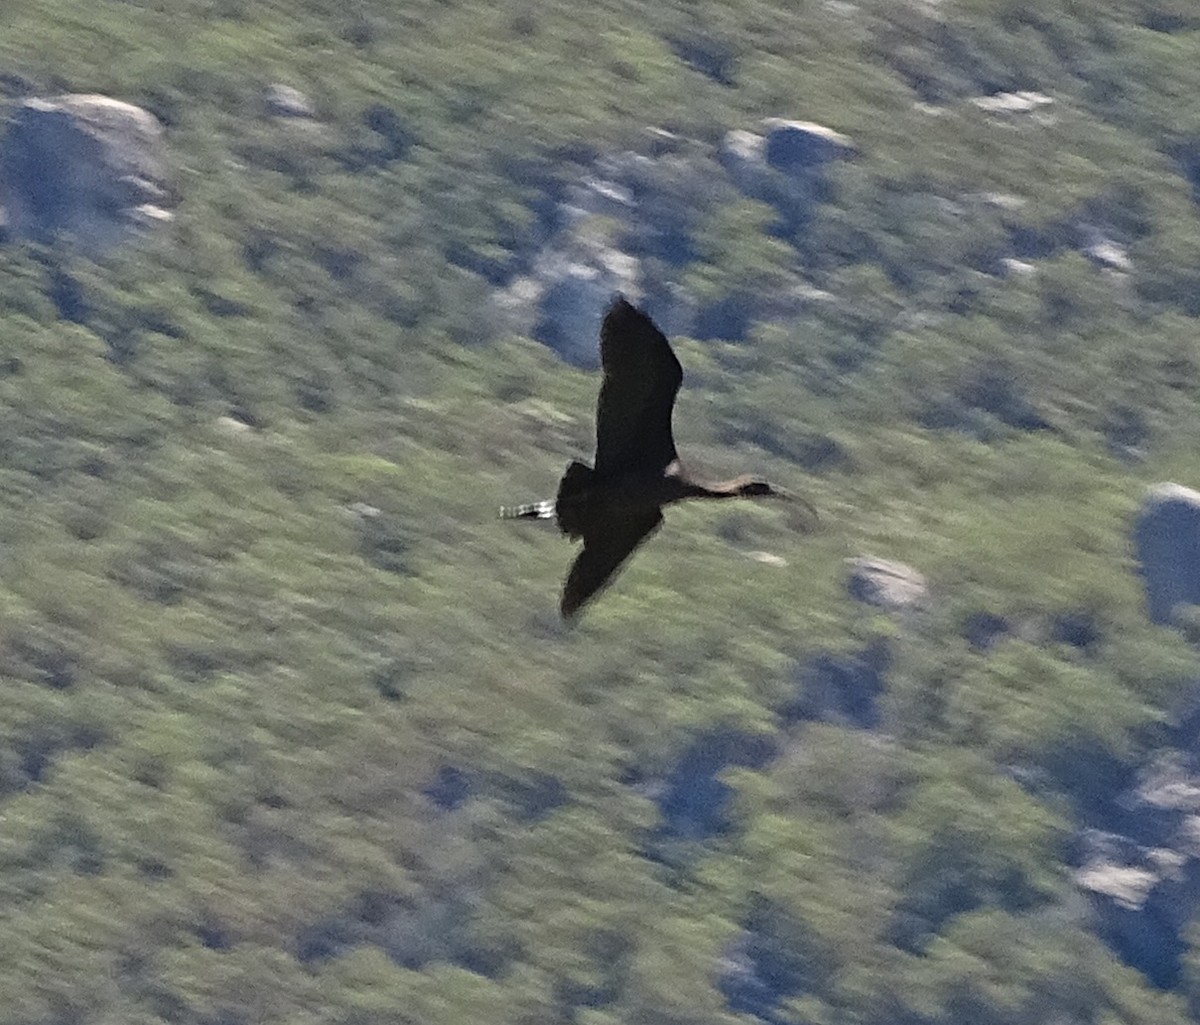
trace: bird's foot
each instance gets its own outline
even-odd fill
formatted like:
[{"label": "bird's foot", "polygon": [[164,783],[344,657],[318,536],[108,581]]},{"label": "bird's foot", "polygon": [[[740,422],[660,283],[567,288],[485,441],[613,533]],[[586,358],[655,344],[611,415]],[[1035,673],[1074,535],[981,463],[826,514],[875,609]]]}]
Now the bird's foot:
[{"label": "bird's foot", "polygon": [[520,518],[539,519],[549,519],[555,517],[555,503],[552,499],[543,501],[515,506],[501,507],[499,515],[503,519],[516,519]]}]

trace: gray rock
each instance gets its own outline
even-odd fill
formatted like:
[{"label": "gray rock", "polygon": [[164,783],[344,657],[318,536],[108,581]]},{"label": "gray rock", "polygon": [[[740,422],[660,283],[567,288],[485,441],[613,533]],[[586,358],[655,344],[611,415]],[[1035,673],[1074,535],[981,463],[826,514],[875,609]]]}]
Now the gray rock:
[{"label": "gray rock", "polygon": [[1006,277],[1010,275],[1021,277],[1033,276],[1038,272],[1035,264],[1012,257],[1005,257],[1000,262],[1002,275]]},{"label": "gray rock", "polygon": [[1092,893],[1112,900],[1119,908],[1129,911],[1141,910],[1150,894],[1159,881],[1159,874],[1151,868],[1097,861],[1090,863],[1075,872],[1075,882],[1081,888]]},{"label": "gray rock", "polygon": [[598,366],[599,357],[597,340],[601,319],[614,294],[619,291],[632,297],[637,292],[638,260],[616,249],[608,247],[597,247],[580,258],[542,261],[552,267],[543,278],[543,290],[533,335],[573,365],[591,367]]},{"label": "gray rock", "polygon": [[1144,849],[1133,839],[1125,835],[1095,828],[1084,828],[1075,839],[1075,853],[1072,860],[1082,868],[1095,864],[1106,863],[1123,864],[1140,864]]},{"label": "gray rock", "polygon": [[788,564],[786,559],[776,554],[760,550],[744,552],[743,554],[748,558],[761,564],[779,568],[785,568]]},{"label": "gray rock", "polygon": [[1083,252],[1086,257],[1098,267],[1121,272],[1129,272],[1132,268],[1132,262],[1124,247],[1111,239],[1101,238],[1084,247]]},{"label": "gray rock", "polygon": [[787,174],[808,174],[834,160],[847,158],[856,154],[856,147],[850,138],[828,127],[816,123],[769,117],[762,122],[765,133],[765,158],[768,166]]},{"label": "gray rock", "polygon": [[640,261],[609,243],[606,218],[581,218],[574,226],[559,233],[536,259],[528,275],[514,279],[509,285],[493,294],[491,306],[501,329],[532,336],[574,365],[588,367],[598,366],[598,334],[601,316],[617,291],[633,298],[640,297]]},{"label": "gray rock", "polygon": [[1177,606],[1200,604],[1200,493],[1176,483],[1160,483],[1149,488],[1134,526],[1134,542],[1147,597],[1148,613],[1153,623],[1170,624]]},{"label": "gray rock", "polygon": [[1096,914],[1099,933],[1118,951],[1122,958],[1144,973],[1155,984],[1167,988],[1177,976],[1184,944],[1180,936],[1196,907],[1196,862],[1175,849],[1139,846],[1125,837],[1088,830],[1102,838],[1073,875],[1075,884],[1090,897]]},{"label": "gray rock", "polygon": [[[768,117],[762,121],[760,132],[737,130],[727,133],[718,151],[718,160],[733,185],[744,195],[774,207],[784,233],[802,233],[822,195],[824,172],[830,162],[852,156],[858,151],[850,139],[828,127],[811,122]],[[705,337],[733,339],[742,338],[749,321],[744,310],[711,310],[724,324],[699,325]]]},{"label": "gray rock", "polygon": [[971,194],[966,198],[980,203],[986,207],[1010,213],[1023,209],[1027,204],[1027,200],[1023,197],[1013,194],[994,191]]},{"label": "gray rock", "polygon": [[118,185],[126,190],[128,205],[132,207],[144,205],[161,205],[170,201],[169,193],[157,182],[134,175],[126,175],[118,179]]},{"label": "gray rock", "polygon": [[49,99],[28,99],[15,108],[0,153],[0,195],[8,211],[9,231],[13,236],[46,239],[60,232],[71,236],[88,249],[106,250],[140,231],[148,230],[172,219],[168,206],[171,193],[165,179],[161,125],[150,113],[134,105],[98,95],[67,95]]},{"label": "gray rock", "polygon": [[1200,812],[1200,775],[1187,756],[1182,752],[1175,751],[1162,754],[1139,774],[1139,781],[1132,795],[1133,803],[1145,806],[1150,809],[1195,815]]},{"label": "gray rock", "polygon": [[254,431],[253,426],[242,419],[227,415],[222,415],[215,420],[214,425],[221,433],[231,436],[237,436],[248,435]]},{"label": "gray rock", "polygon": [[852,598],[892,612],[925,609],[928,598],[928,589],[925,579],[921,573],[904,563],[867,556],[850,560],[850,573],[847,586]]},{"label": "gray rock", "polygon": [[540,280],[530,276],[514,278],[506,287],[496,290],[490,298],[491,322],[500,334],[507,333],[528,337],[533,335],[538,316],[537,309],[546,287]]},{"label": "gray rock", "polygon": [[792,178],[806,179],[818,173],[828,162],[853,156],[858,151],[849,137],[817,123],[777,118],[763,119],[761,133],[738,129],[726,133],[718,152],[718,159],[738,189],[747,195],[775,202],[780,198],[774,194],[778,189],[772,182],[772,172],[778,172]]},{"label": "gray rock", "polygon": [[296,88],[280,83],[273,83],[266,88],[264,98],[267,111],[270,115],[283,118],[312,119],[316,118],[316,107],[308,96]]},{"label": "gray rock", "polygon": [[769,169],[766,159],[766,140],[764,136],[747,130],[737,129],[726,133],[718,153],[718,159],[738,189],[747,195],[758,196],[766,191],[769,180]]},{"label": "gray rock", "polygon": [[1087,828],[1076,838],[1074,882],[1091,898],[1100,932],[1126,961],[1147,975],[1156,985],[1169,986],[1179,973],[1184,932],[1200,904],[1200,759],[1189,751],[1170,750],[1159,753],[1139,774],[1136,784],[1113,801],[1126,835]]},{"label": "gray rock", "polygon": [[671,133],[646,131],[657,157],[627,150],[599,157],[567,187],[542,218],[536,253],[520,261],[520,274],[502,282],[492,298],[493,324],[502,331],[532,336],[577,366],[594,366],[598,363],[597,332],[602,313],[617,291],[644,304],[668,334],[686,333],[693,324],[695,301],[672,285],[668,271],[693,259],[691,233],[695,211],[713,196],[713,184],[732,194],[714,163],[686,159],[675,152],[683,143]]},{"label": "gray rock", "polygon": [[149,230],[172,221],[175,217],[171,212],[159,206],[147,203],[138,205],[127,210],[126,215],[130,226]]},{"label": "gray rock", "polygon": [[977,107],[987,113],[1002,115],[1015,115],[1031,113],[1054,103],[1053,98],[1041,93],[1030,91],[1017,91],[1000,93],[972,98],[971,102]]}]

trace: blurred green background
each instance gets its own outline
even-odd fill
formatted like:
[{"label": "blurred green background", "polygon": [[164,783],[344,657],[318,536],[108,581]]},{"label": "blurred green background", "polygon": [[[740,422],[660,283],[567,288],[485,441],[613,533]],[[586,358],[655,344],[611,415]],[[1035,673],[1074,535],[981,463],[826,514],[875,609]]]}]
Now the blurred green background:
[{"label": "blurred green background", "polygon": [[[1151,626],[1131,550],[1131,523],[1148,482],[1200,483],[1200,12],[1192,0],[700,0],[690,3],[439,0],[6,0],[0,12],[0,84],[11,120],[26,97],[95,92],[146,108],[160,120],[174,219],[137,241],[100,253],[61,237],[8,238],[0,247],[0,1017],[1,1025],[468,1025],[755,1025],[1106,1025],[1189,1021],[1200,1013],[1192,857],[1127,799],[1163,751],[1190,756],[1179,711],[1200,676],[1196,629]],[[576,629],[557,624],[557,591],[572,550],[552,528],[496,521],[497,505],[550,496],[568,459],[590,456],[597,375],[571,287],[607,291],[616,261],[673,338],[686,373],[675,422],[680,448],[704,472],[756,470],[812,498],[823,525],[808,535],[776,507],[680,508]],[[1080,883],[1090,829],[1181,858],[1129,907]],[[890,614],[849,597],[846,560],[866,553],[910,563],[929,583],[925,610]],[[798,170],[754,157],[774,117],[818,123],[845,136],[846,151]],[[264,99],[273,82],[301,90],[311,114],[280,118]],[[985,100],[1025,92],[1041,97],[1006,112]]]}]

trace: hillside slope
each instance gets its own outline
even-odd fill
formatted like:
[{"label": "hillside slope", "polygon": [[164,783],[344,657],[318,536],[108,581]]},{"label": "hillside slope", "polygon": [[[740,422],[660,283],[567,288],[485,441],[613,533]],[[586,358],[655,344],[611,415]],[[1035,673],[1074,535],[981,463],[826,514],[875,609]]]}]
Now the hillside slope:
[{"label": "hillside slope", "polygon": [[[1194,850],[1196,619],[1152,625],[1130,545],[1134,518],[1148,483],[1200,484],[1200,21],[1191,0],[597,2],[128,0],[7,0],[0,15],[0,83],[10,120],[26,97],[92,92],[144,107],[162,123],[173,221],[102,255],[50,236],[0,242],[0,1025],[104,1023],[867,1023],[1167,1023],[1198,1017]],[[570,548],[551,530],[495,520],[497,505],[549,495],[566,460],[589,454],[597,376],[586,326],[598,295],[620,284],[670,326],[686,374],[675,423],[681,449],[714,474],[752,466],[813,499],[823,527],[808,535],[777,508],[681,509],[573,631],[553,611]],[[850,597],[847,560],[867,554],[912,565],[929,583],[925,608],[893,614]],[[284,84],[312,108],[283,116]]]}]

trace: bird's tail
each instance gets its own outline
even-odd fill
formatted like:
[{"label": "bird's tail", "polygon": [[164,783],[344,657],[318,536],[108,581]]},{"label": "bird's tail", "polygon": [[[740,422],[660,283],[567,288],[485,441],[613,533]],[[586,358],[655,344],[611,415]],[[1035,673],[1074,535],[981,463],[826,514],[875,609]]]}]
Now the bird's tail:
[{"label": "bird's tail", "polygon": [[567,500],[578,497],[580,493],[590,489],[595,470],[576,460],[569,464],[560,483],[557,494],[557,501]]},{"label": "bird's tail", "polygon": [[557,492],[555,506],[558,517],[558,525],[563,534],[574,540],[580,538],[584,535],[587,517],[580,504],[586,501],[587,492],[591,489],[594,473],[593,469],[578,461],[573,461],[567,466]]},{"label": "bird's tail", "polygon": [[552,499],[514,506],[501,506],[499,513],[501,519],[519,519],[523,518],[536,519],[549,519],[555,517],[555,503]]},{"label": "bird's tail", "polygon": [[[515,506],[500,507],[500,519],[548,519],[559,517],[560,528],[571,537],[582,536],[582,530],[572,525],[572,520],[579,518],[574,515],[572,499],[577,499],[590,488],[594,470],[576,460],[569,464],[560,483],[556,498]],[[562,515],[567,515],[567,522],[563,524]]]}]

